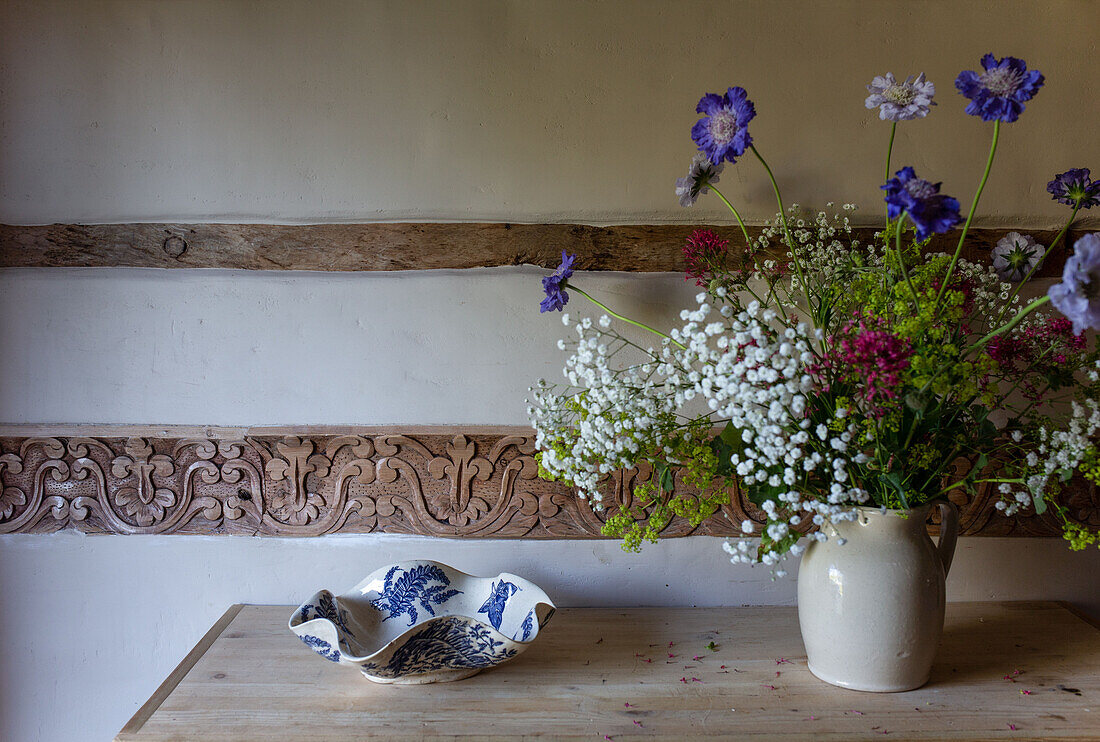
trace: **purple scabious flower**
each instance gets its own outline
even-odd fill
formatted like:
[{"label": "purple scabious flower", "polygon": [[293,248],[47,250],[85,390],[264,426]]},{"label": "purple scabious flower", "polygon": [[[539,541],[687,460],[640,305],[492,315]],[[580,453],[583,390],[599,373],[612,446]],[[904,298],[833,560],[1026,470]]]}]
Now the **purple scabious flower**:
[{"label": "purple scabious flower", "polygon": [[935,93],[934,83],[926,80],[923,73],[914,78],[910,76],[903,82],[898,83],[891,72],[883,76],[876,76],[866,88],[871,93],[864,102],[867,109],[878,107],[880,119],[894,122],[926,117],[930,110],[930,106],[935,105],[932,99]]},{"label": "purple scabious flower", "polygon": [[958,75],[955,83],[957,90],[971,101],[964,110],[967,114],[979,116],[985,121],[999,120],[1008,123],[1016,121],[1024,108],[1024,103],[1033,97],[1044,82],[1044,76],[1036,70],[1028,70],[1025,61],[1010,56],[999,60],[987,53],[981,58],[982,72],[964,71]]},{"label": "purple scabious flower", "polygon": [[1053,180],[1048,183],[1047,188],[1055,200],[1066,205],[1078,208],[1090,208],[1095,205],[1100,205],[1100,181],[1092,181],[1089,168],[1075,168],[1055,176]]},{"label": "purple scabious flower", "polygon": [[1015,232],[1008,232],[997,244],[992,250],[993,266],[1002,281],[1017,282],[1021,281],[1041,263],[1045,252],[1044,247],[1036,242],[1033,237]]},{"label": "purple scabious flower", "polygon": [[694,205],[700,194],[707,193],[707,186],[718,182],[720,173],[725,166],[721,163],[715,164],[702,153],[695,153],[687,177],[677,178],[675,191],[681,206],[688,207]]},{"label": "purple scabious flower", "polygon": [[747,93],[742,87],[730,87],[724,95],[707,93],[698,103],[695,112],[705,114],[692,128],[691,135],[700,150],[715,164],[726,160],[733,163],[753,143],[746,126],[755,116],[754,104],[747,98]]},{"label": "purple scabious flower", "polygon": [[576,255],[569,255],[563,249],[561,263],[554,273],[542,278],[543,288],[546,295],[540,304],[540,313],[554,310],[561,311],[568,302],[569,297],[563,287],[565,283],[573,274],[573,265],[576,259]]},{"label": "purple scabious flower", "polygon": [[947,232],[962,220],[959,211],[959,203],[956,199],[939,193],[940,183],[933,183],[916,177],[913,167],[905,167],[900,170],[880,188],[886,192],[885,200],[888,205],[888,215],[890,219],[898,218],[905,212],[916,227],[917,239],[922,241],[928,238],[931,234]]},{"label": "purple scabious flower", "polygon": [[1078,335],[1090,328],[1100,331],[1100,234],[1091,233],[1079,238],[1074,247],[1075,253],[1065,263],[1062,282],[1051,287],[1048,292],[1052,304],[1073,323],[1073,332]]}]

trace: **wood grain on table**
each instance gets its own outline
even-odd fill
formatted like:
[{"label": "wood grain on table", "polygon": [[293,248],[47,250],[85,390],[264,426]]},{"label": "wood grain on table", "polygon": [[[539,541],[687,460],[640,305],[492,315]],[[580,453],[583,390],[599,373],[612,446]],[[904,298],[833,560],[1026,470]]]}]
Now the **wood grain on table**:
[{"label": "wood grain on table", "polygon": [[450,738],[504,740],[536,738],[590,740],[744,738],[797,740],[902,739],[1059,739],[1100,740],[1100,630],[1061,604],[1046,602],[948,604],[945,632],[930,682],[922,689],[892,695],[841,690],[817,680],[808,672],[794,607],[722,608],[560,609],[528,651],[507,664],[455,683],[403,686],[373,684],[351,668],[322,661],[285,627],[292,606],[234,606],[118,736],[117,740],[333,740]]}]

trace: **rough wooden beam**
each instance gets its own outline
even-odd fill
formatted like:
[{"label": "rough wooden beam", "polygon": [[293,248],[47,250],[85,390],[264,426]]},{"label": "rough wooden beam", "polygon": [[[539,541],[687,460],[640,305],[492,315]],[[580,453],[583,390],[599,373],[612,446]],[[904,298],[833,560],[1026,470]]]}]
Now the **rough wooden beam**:
[{"label": "rough wooden beam", "polygon": [[[0,267],[92,267],[221,268],[266,270],[373,271],[467,268],[531,264],[546,267],[557,266],[562,250],[578,254],[580,269],[649,272],[683,270],[681,251],[685,238],[699,225],[629,225],[602,227],[577,224],[444,223],[388,223],[300,225],[143,223],[129,224],[17,226],[0,224]],[[972,229],[964,256],[977,262],[989,261],[989,250],[1010,230],[1002,229]],[[1066,253],[1060,248],[1039,275],[1058,276]],[[935,238],[931,251],[953,251],[958,232]],[[735,226],[712,226],[739,247],[744,243]],[[1044,245],[1054,238],[1054,231],[1030,231]],[[857,229],[861,241],[872,240],[874,228]],[[760,228],[749,228],[755,239]],[[1071,232],[1067,245],[1077,236]]]}]

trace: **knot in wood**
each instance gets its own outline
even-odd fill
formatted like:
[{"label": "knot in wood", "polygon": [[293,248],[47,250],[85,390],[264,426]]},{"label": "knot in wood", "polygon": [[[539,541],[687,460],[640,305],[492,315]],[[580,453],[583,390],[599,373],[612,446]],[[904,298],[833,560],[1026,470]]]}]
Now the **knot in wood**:
[{"label": "knot in wood", "polygon": [[179,258],[186,250],[188,246],[185,240],[181,237],[177,235],[171,235],[164,240],[163,247],[165,253],[174,258]]}]

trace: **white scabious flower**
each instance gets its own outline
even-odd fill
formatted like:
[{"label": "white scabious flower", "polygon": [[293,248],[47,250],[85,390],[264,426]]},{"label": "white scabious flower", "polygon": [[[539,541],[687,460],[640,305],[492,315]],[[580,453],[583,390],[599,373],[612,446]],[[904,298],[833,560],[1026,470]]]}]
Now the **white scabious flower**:
[{"label": "white scabious flower", "polygon": [[880,120],[903,121],[926,117],[934,103],[935,85],[930,81],[926,80],[922,72],[915,78],[910,76],[903,82],[898,82],[890,72],[883,76],[877,76],[866,87],[870,94],[865,101],[866,108],[871,109],[878,107]]},{"label": "white scabious flower", "polygon": [[1043,259],[1045,248],[1029,235],[1025,235],[1015,232],[1010,232],[1001,238],[992,250],[993,266],[1000,278],[1005,281],[1012,282],[1021,282],[1034,270],[1038,268]]}]

